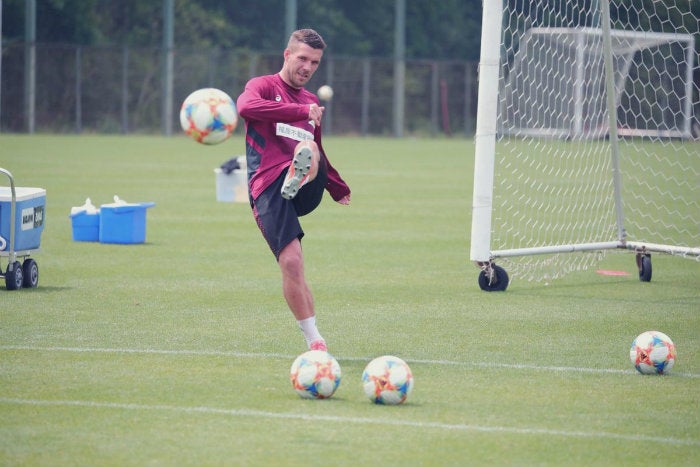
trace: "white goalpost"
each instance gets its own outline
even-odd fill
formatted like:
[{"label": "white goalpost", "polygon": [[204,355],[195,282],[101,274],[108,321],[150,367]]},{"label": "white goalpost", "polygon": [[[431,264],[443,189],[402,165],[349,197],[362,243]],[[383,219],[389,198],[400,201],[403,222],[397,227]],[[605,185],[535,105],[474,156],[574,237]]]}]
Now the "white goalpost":
[{"label": "white goalpost", "polygon": [[658,252],[700,260],[700,144],[696,135],[700,110],[700,78],[692,76],[700,61],[700,19],[692,14],[689,6],[642,2],[631,15],[625,0],[575,2],[484,0],[483,10],[476,135],[470,259],[480,267],[479,286],[486,291],[506,290],[511,276],[543,282],[596,265],[608,250],[618,249],[635,251],[640,281],[651,281],[651,252]]}]

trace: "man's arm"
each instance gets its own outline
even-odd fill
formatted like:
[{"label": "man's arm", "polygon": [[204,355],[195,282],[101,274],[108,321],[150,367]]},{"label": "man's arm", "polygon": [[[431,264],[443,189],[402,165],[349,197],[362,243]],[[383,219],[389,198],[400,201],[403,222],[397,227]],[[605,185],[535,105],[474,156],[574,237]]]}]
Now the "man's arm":
[{"label": "man's arm", "polygon": [[294,122],[308,118],[310,109],[310,104],[283,103],[274,101],[274,89],[270,90],[265,88],[265,81],[260,79],[253,79],[247,83],[243,93],[238,97],[236,105],[239,115],[246,120],[282,122]]}]

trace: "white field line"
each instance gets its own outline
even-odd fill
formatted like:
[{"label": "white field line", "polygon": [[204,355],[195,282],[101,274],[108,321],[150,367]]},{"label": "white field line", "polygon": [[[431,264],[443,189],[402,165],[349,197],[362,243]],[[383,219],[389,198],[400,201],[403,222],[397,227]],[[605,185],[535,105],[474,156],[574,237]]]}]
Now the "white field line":
[{"label": "white field line", "polygon": [[[297,356],[278,353],[258,353],[231,351],[201,350],[136,349],[124,348],[74,347],[7,345],[0,345],[0,351],[29,351],[52,352],[97,353],[170,355],[231,357],[242,358],[272,358],[294,360]],[[504,369],[569,373],[613,374],[626,375],[633,375],[637,373],[634,369],[624,370],[619,369],[580,367],[554,366],[527,364],[517,364],[486,362],[468,362],[445,360],[417,359],[409,359],[404,359],[409,363],[471,367],[489,369]],[[369,361],[374,357],[351,357],[335,356],[339,361]],[[672,372],[672,377],[700,378],[700,374]]]},{"label": "white field line", "polygon": [[351,423],[356,424],[396,426],[423,429],[489,433],[500,433],[539,436],[551,436],[573,438],[607,439],[633,442],[652,443],[671,445],[700,446],[700,440],[625,434],[606,432],[592,432],[510,427],[442,423],[438,422],[401,420],[394,418],[379,418],[312,415],[305,413],[284,413],[247,409],[230,409],[201,406],[192,407],[164,405],[151,405],[73,400],[43,400],[10,398],[0,397],[0,404],[13,405],[24,405],[36,407],[82,407],[86,408],[143,411],[160,411],[193,414],[202,414],[241,417],[296,420],[318,422],[328,422],[344,424]]}]

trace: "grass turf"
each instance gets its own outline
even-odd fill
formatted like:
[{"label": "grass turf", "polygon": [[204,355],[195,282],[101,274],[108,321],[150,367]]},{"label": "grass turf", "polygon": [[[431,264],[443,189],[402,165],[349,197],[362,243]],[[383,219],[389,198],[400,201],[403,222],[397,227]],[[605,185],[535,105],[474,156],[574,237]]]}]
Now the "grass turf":
[{"label": "grass turf", "polygon": [[[342,385],[330,401],[306,401],[297,397],[288,381],[289,365],[304,348],[303,340],[282,298],[277,267],[245,204],[216,203],[213,168],[244,149],[240,135],[219,146],[203,147],[182,137],[30,136],[0,135],[0,165],[13,173],[18,186],[38,186],[47,189],[46,224],[37,261],[41,272],[38,289],[0,292],[0,465],[503,465],[697,465],[700,461],[700,270],[697,262],[655,254],[653,282],[639,283],[633,254],[616,251],[605,256],[600,268],[628,271],[629,277],[602,276],[590,271],[573,274],[548,286],[513,280],[506,293],[484,293],[477,288],[477,269],[469,263],[469,235],[474,143],[459,139],[326,138],[325,148],[354,193],[349,208],[326,201],[303,221],[307,275],[316,299],[319,325],[343,371]],[[153,201],[157,205],[147,212],[147,242],[139,246],[72,242],[69,210],[90,196],[95,204],[109,203],[115,194],[128,201]],[[393,353],[409,361],[417,381],[408,403],[398,407],[373,406],[364,396],[359,379],[364,366],[374,356]],[[628,347],[636,335],[653,328],[672,336],[680,354],[676,365],[668,377],[638,376],[628,360]]]}]

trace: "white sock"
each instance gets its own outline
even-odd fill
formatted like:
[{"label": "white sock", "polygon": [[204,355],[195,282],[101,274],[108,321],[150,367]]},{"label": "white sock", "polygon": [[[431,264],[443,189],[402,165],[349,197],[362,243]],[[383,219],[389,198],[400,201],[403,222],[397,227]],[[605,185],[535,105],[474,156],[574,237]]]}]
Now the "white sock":
[{"label": "white sock", "polygon": [[306,341],[308,346],[312,342],[323,338],[317,329],[315,316],[314,316],[301,320],[297,320],[298,324],[304,335]]}]

